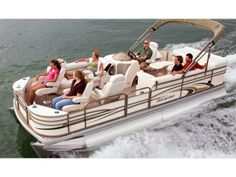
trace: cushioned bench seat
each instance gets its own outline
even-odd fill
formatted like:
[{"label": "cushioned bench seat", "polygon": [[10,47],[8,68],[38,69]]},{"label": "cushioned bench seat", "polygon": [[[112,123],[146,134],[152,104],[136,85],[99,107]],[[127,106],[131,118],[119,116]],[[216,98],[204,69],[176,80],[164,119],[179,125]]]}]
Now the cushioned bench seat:
[{"label": "cushioned bench seat", "polygon": [[[181,75],[183,74],[177,74],[173,76],[174,75],[169,74],[164,76],[156,77],[147,73],[143,72],[144,71],[141,71],[137,72],[138,79],[138,82],[137,89],[147,87],[151,88],[157,83],[159,84],[164,83],[170,81],[175,81],[183,76]],[[214,69],[221,67],[227,66],[227,61],[225,58],[211,54],[210,59],[208,65],[208,71]],[[173,54],[183,56],[184,59],[186,55],[188,53],[192,53],[194,57],[198,55],[200,51],[199,50],[188,47],[184,47],[184,48],[174,50]],[[192,71],[189,71],[186,75],[186,76],[190,76],[198,73],[205,72],[205,70],[203,69],[196,69]],[[199,62],[199,64],[204,65],[207,61],[207,53]],[[171,71],[174,65],[174,63],[167,67],[167,71]]]},{"label": "cushioned bench seat", "polygon": [[[212,69],[221,67],[226,66],[227,66],[227,59],[223,58],[224,57],[217,56],[213,54],[211,54],[210,57],[208,65],[208,70],[212,70]],[[176,55],[181,55],[184,59],[187,53],[191,53],[193,56],[194,59],[199,53],[201,51],[190,47],[183,47],[185,48],[176,49],[172,52]],[[206,53],[198,63],[202,65],[205,65],[203,64],[207,63],[207,55]]]}]

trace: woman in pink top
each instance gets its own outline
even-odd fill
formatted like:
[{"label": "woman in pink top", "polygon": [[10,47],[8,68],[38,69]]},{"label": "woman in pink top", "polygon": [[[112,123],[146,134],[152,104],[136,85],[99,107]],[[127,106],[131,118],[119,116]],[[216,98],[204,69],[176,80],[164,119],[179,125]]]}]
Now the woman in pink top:
[{"label": "woman in pink top", "polygon": [[[37,82],[33,84],[29,87],[29,103],[30,105],[34,103],[33,102],[35,97],[35,92],[39,89],[45,87],[48,82],[56,82],[60,71],[61,67],[58,61],[56,60],[52,60],[50,63],[50,68],[48,70],[41,74],[39,74],[36,76],[36,80]],[[38,80],[40,76],[46,76],[43,82],[39,82]]]}]

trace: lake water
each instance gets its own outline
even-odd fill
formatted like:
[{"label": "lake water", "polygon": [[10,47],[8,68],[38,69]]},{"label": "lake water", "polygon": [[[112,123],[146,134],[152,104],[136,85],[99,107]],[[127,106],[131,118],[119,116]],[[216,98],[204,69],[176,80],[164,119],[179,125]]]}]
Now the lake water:
[{"label": "lake water", "polygon": [[[37,157],[29,143],[37,141],[19,125],[14,121],[14,116],[9,110],[12,105],[12,86],[13,82],[23,77],[36,75],[44,70],[50,60],[58,57],[63,58],[69,62],[77,58],[90,56],[93,49],[97,49],[101,52],[102,56],[112,53],[116,53],[122,51],[126,52],[140,34],[156,20],[147,19],[115,20],[91,20],[0,20],[0,121],[0,157]],[[228,20],[217,20],[226,26],[224,37],[216,44],[213,52],[227,58],[229,62],[226,75],[226,86],[228,93],[225,97],[212,101],[210,101],[191,111],[177,120],[167,122],[133,134],[118,138],[97,150],[83,155],[77,152],[65,152],[58,154],[62,157],[79,157],[84,156],[93,158],[106,157],[214,157],[236,157],[236,80],[235,76],[236,72],[236,20]],[[151,39],[158,42],[160,48],[167,48],[172,49],[184,46],[191,46],[197,48],[202,48],[212,34],[204,30],[190,28],[177,25],[171,25],[162,28],[157,34],[151,36]]]}]

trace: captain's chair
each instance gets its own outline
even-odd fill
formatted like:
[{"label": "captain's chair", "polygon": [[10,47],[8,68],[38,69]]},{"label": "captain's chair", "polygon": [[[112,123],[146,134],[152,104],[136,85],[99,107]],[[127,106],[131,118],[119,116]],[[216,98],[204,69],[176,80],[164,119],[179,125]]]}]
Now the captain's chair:
[{"label": "captain's chair", "polygon": [[[76,104],[64,106],[62,109],[62,111],[68,112],[72,112],[73,111],[82,109],[86,106],[89,101],[90,97],[91,96],[94,82],[93,79],[87,79],[87,84],[83,93],[80,97],[74,98],[72,101]],[[65,89],[64,92],[64,94],[68,93],[69,89]]]},{"label": "captain's chair", "polygon": [[106,83],[104,87],[102,88],[104,89],[94,89],[93,93],[93,97],[96,99],[101,99],[111,96],[119,94],[123,92],[124,87],[125,79],[124,75],[120,74],[116,74],[118,75],[111,76],[111,77],[108,83]]},{"label": "captain's chair", "polygon": [[155,42],[151,41],[149,45],[149,46],[151,49],[153,53],[150,59],[146,60],[147,63],[151,63],[156,62],[156,61],[161,59],[161,55],[158,50],[158,44]]}]

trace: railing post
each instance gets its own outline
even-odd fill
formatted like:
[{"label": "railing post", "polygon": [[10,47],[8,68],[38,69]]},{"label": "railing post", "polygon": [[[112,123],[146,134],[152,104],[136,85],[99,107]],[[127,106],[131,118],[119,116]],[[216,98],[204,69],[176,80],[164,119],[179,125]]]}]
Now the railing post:
[{"label": "railing post", "polygon": [[70,133],[70,127],[69,116],[69,112],[67,115],[67,121],[68,133]]},{"label": "railing post", "polygon": [[17,107],[19,111],[19,95],[17,93],[16,97],[17,103]]},{"label": "railing post", "polygon": [[204,48],[204,49],[203,48],[201,52],[200,50],[200,52],[194,59],[190,64],[185,70],[185,74],[187,74],[191,68],[195,65],[195,63],[201,60],[203,56],[208,52],[206,51],[204,51],[208,48],[206,47],[209,47],[209,50],[213,45],[212,41],[211,43],[210,41]]},{"label": "railing post", "polygon": [[28,108],[26,106],[26,115],[27,123],[29,126],[29,117]]},{"label": "railing post", "polygon": [[210,45],[209,48],[208,52],[207,61],[206,65],[205,72],[204,76],[206,76],[207,71],[208,67],[209,60],[211,53],[211,49],[212,45]]},{"label": "railing post", "polygon": [[182,93],[184,80],[185,74],[183,74],[182,79],[181,87],[180,94],[180,98],[182,98]]},{"label": "railing post", "polygon": [[148,109],[152,108],[151,107],[151,99],[152,93],[152,89],[149,89],[148,102]]},{"label": "railing post", "polygon": [[128,112],[127,108],[128,110],[128,95],[125,94],[125,98],[124,102],[125,100],[124,104],[125,102],[124,107],[124,116],[127,116]]},{"label": "railing post", "polygon": [[166,61],[168,61],[169,55],[169,51],[167,51],[166,56]]},{"label": "railing post", "polygon": [[210,82],[212,83],[213,73],[214,73],[214,69],[212,69]]},{"label": "railing post", "polygon": [[85,128],[87,128],[86,117],[86,106],[84,109],[84,124]]}]

